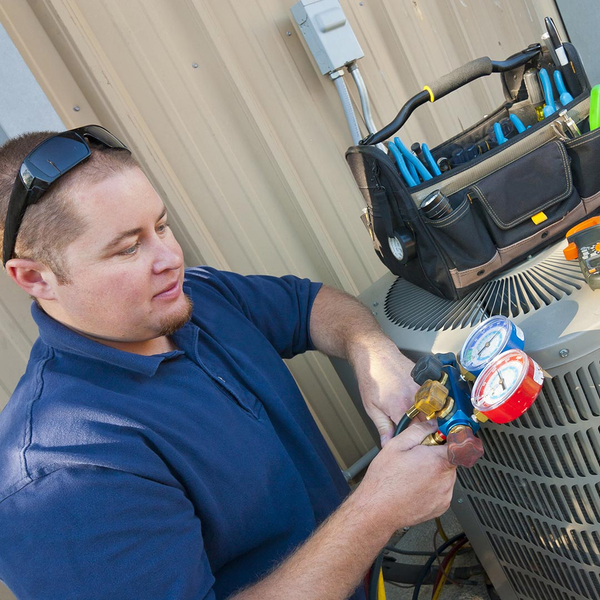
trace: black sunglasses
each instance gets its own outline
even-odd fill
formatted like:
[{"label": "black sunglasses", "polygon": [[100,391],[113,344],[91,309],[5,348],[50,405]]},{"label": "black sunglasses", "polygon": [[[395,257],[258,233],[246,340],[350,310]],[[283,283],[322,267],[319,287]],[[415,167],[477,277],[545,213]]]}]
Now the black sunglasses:
[{"label": "black sunglasses", "polygon": [[66,173],[89,158],[92,152],[86,138],[109,148],[129,150],[121,141],[103,127],[96,125],[89,125],[60,133],[42,142],[27,155],[20,168],[15,181],[9,202],[5,224],[3,244],[3,265],[13,257],[17,236],[27,208],[37,202],[53,183]]}]

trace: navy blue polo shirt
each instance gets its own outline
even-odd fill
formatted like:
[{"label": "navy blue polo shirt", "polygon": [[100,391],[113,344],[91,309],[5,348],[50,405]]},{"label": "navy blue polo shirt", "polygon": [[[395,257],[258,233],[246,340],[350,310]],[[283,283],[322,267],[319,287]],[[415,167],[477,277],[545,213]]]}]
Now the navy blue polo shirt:
[{"label": "navy blue polo shirt", "polygon": [[194,303],[193,319],[173,336],[177,351],[147,357],[125,352],[86,339],[52,319],[34,305],[32,311],[41,333],[32,350],[27,371],[0,417],[0,577],[20,599],[222,599],[261,578],[297,546],[337,507],[349,490],[283,359],[311,349],[308,317],[320,285],[293,277],[242,276],[205,267],[187,270],[184,288]]}]

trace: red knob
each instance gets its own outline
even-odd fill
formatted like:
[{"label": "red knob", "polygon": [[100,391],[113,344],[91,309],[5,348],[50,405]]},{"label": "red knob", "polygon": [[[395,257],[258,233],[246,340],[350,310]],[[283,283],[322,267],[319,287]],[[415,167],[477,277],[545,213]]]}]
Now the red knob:
[{"label": "red knob", "polygon": [[483,445],[480,439],[476,437],[470,427],[461,425],[454,428],[450,431],[447,437],[447,443],[448,459],[453,465],[462,466],[469,468],[473,466],[479,458],[483,456],[484,452]]}]

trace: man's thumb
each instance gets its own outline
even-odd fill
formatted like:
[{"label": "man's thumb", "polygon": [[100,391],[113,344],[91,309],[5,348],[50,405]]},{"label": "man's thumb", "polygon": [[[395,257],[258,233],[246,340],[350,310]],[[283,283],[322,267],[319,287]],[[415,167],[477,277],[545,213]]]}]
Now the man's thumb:
[{"label": "man's thumb", "polygon": [[434,419],[430,421],[420,422],[412,422],[403,432],[398,435],[398,443],[401,447],[402,450],[408,450],[416,446],[420,445],[427,435],[431,434],[437,430],[437,421]]}]

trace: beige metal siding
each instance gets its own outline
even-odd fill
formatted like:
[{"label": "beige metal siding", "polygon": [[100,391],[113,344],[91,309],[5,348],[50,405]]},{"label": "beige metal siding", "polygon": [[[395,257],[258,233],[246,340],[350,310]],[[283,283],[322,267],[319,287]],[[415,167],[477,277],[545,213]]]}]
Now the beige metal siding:
[{"label": "beige metal siding", "polygon": [[[67,127],[98,121],[128,142],[169,206],[173,226],[183,246],[188,264],[204,263],[244,273],[299,274],[359,293],[384,273],[359,218],[363,202],[342,156],[351,141],[334,85],[318,73],[290,17],[291,0],[3,0],[0,10],[1,21]],[[544,14],[557,16],[553,2],[544,0],[478,1],[342,0],[342,4],[367,56],[359,63],[373,103],[374,118],[379,126],[392,119],[403,102],[429,82],[471,59],[484,55],[500,60],[540,38]],[[329,362],[318,355],[291,360],[291,369],[342,465],[351,464],[374,444]],[[488,78],[436,104],[419,109],[403,131],[404,142],[427,141],[432,146],[478,119],[502,101],[498,78]],[[0,296],[0,403],[5,402],[24,367],[34,331],[24,298],[2,280]],[[346,78],[355,101],[357,96],[350,78]]]}]

